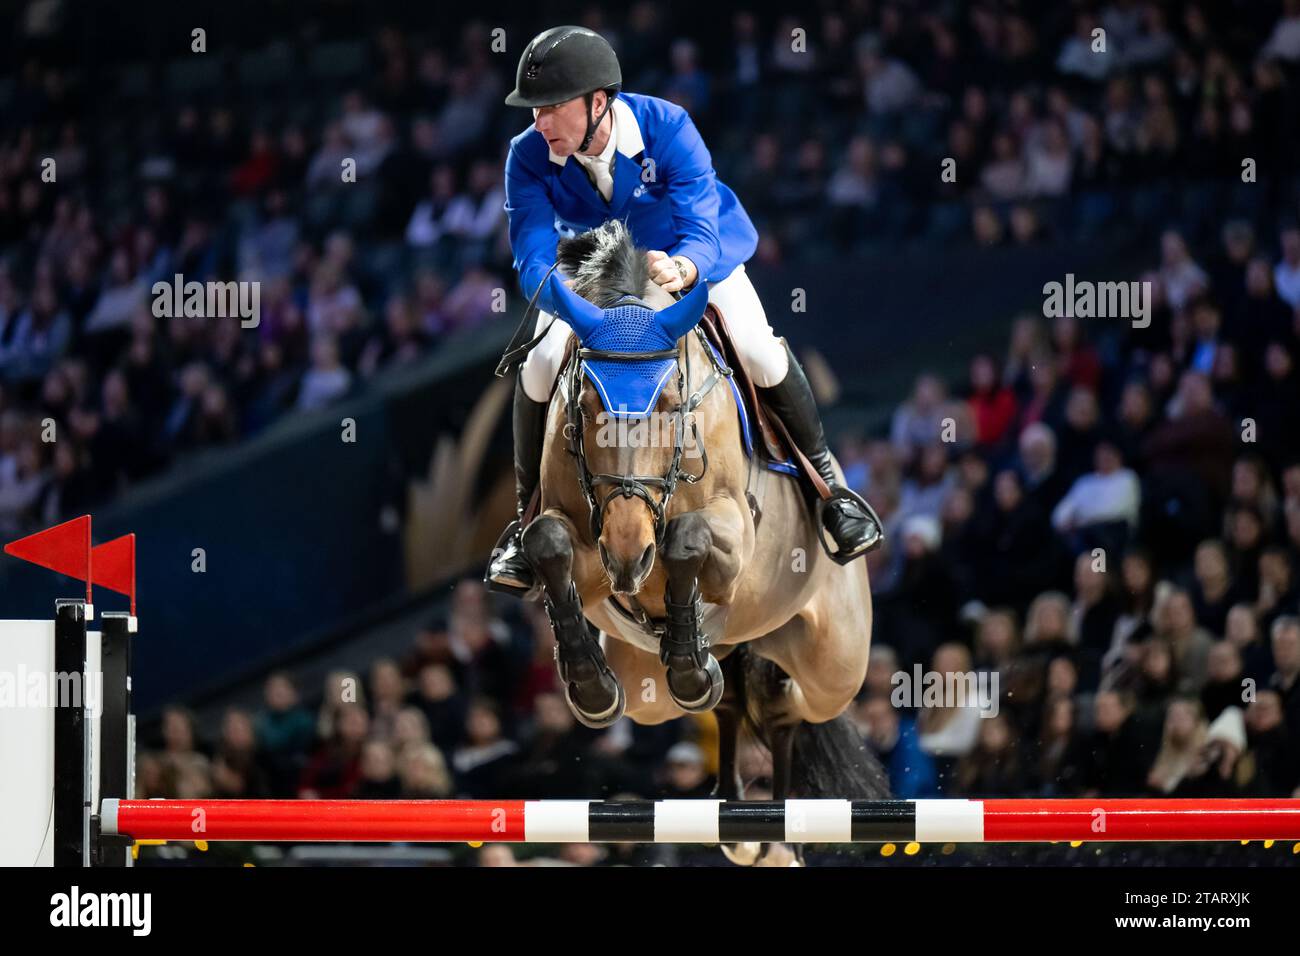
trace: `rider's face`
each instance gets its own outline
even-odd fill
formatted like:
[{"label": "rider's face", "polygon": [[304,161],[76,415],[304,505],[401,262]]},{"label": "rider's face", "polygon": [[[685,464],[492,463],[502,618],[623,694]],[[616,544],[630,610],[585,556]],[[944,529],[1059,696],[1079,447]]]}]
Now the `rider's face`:
[{"label": "rider's face", "polygon": [[[588,120],[585,97],[578,97],[559,104],[533,109],[536,129],[546,138],[550,150],[560,157],[568,157],[576,152],[586,134]],[[605,93],[597,90],[593,99],[593,115],[599,115],[605,104]]]}]

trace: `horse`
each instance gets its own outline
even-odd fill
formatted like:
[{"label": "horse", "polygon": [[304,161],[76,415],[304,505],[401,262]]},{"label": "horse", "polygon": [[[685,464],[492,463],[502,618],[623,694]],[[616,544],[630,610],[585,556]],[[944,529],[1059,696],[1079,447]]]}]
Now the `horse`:
[{"label": "horse", "polygon": [[[535,571],[557,641],[555,657],[569,706],[581,724],[606,728],[624,715],[643,725],[713,710],[720,735],[719,799],[744,798],[736,757],[742,731],[754,734],[772,753],[772,795],[864,799],[887,796],[883,772],[845,712],[865,682],[873,609],[865,561],[839,564],[823,552],[822,531],[793,480],[746,455],[732,370],[698,325],[708,302],[704,280],[678,300],[649,279],[646,256],[618,220],[558,242],[556,267],[547,280],[557,315],[573,330],[550,400],[536,514],[523,531],[521,547]],[[735,863],[768,859],[770,847],[747,844],[723,849]]]}]

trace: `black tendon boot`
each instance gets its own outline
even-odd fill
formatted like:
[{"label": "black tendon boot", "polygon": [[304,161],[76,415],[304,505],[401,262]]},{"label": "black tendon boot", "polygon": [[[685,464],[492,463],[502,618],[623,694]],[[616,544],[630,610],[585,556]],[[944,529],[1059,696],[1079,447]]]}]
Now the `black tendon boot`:
[{"label": "black tendon boot", "polygon": [[506,527],[494,550],[484,580],[489,590],[523,596],[535,585],[534,573],[521,548],[522,520],[539,481],[541,461],[549,403],[532,401],[526,394],[521,381],[516,379],[513,410],[514,450],[517,504],[517,518]]},{"label": "black tendon boot", "polygon": [[[785,425],[791,437],[832,491],[833,496],[820,506],[823,526],[834,540],[837,550],[830,556],[842,565],[878,547],[883,541],[883,529],[876,513],[864,499],[840,483],[835,473],[811,386],[787,342],[782,338],[788,360],[788,373],[776,386],[758,388],[759,393]],[[815,508],[821,500],[811,482],[801,481],[806,497]]]}]

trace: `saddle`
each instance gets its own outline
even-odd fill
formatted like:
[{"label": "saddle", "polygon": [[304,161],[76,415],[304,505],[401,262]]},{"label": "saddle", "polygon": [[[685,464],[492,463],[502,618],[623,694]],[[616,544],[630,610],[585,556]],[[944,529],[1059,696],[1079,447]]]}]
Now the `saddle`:
[{"label": "saddle", "polygon": [[738,358],[732,336],[720,309],[710,302],[700,323],[706,337],[721,354],[734,374],[734,381],[751,418],[755,422],[769,466],[784,465],[772,469],[793,475],[801,472],[816,490],[819,497],[826,500],[832,495],[825,481],[791,438],[785,424],[761,401],[756,388]]}]

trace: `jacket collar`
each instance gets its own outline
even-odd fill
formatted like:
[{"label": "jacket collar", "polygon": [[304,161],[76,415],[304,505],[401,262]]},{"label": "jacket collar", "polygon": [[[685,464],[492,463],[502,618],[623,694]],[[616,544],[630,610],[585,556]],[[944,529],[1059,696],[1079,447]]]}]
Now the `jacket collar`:
[{"label": "jacket collar", "polygon": [[[610,110],[615,114],[614,129],[615,151],[633,160],[645,150],[643,137],[635,115],[630,106],[620,97],[615,97]],[[562,167],[566,165],[568,157],[557,156],[548,146],[548,157],[551,162]]]}]

